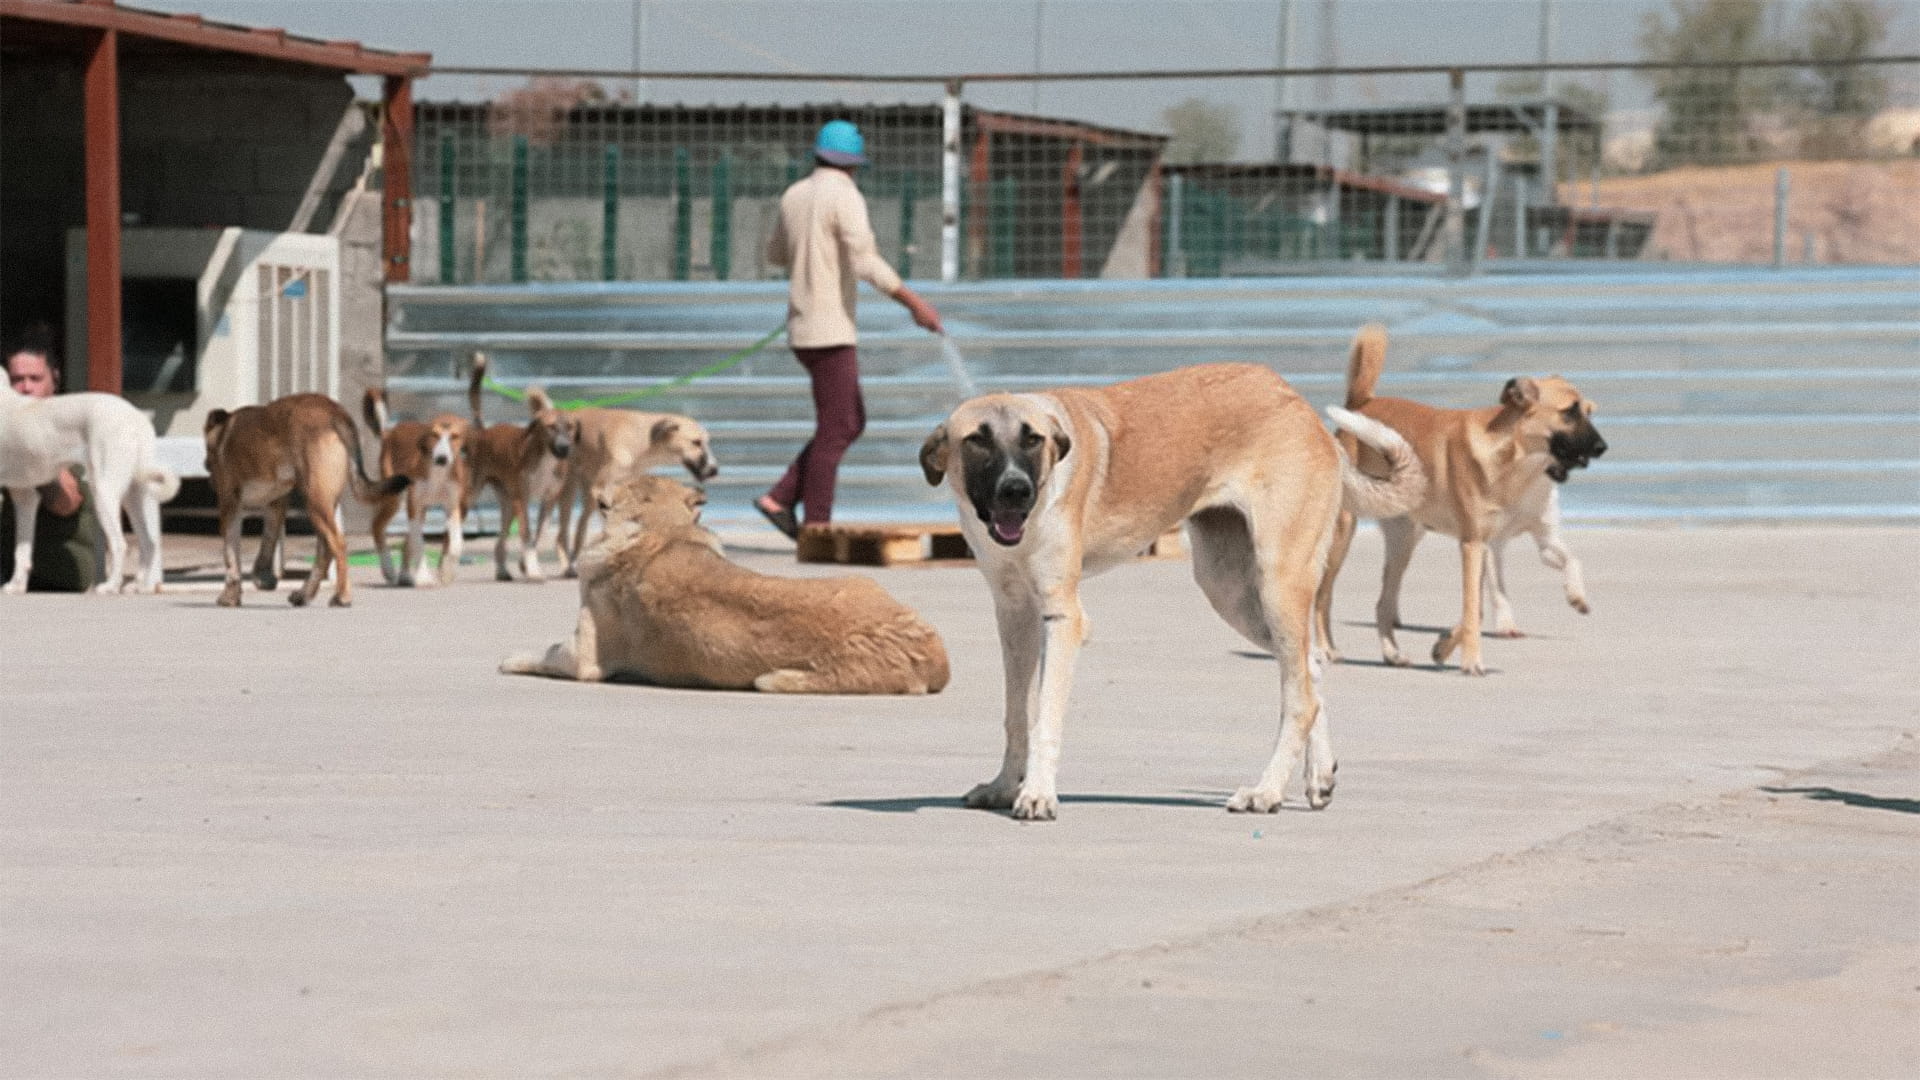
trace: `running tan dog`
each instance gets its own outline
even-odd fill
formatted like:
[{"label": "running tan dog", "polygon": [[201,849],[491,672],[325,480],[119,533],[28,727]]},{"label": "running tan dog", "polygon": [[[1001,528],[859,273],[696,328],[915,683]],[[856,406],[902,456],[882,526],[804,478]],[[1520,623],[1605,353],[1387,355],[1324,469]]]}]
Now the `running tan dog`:
[{"label": "running tan dog", "polygon": [[[484,355],[475,354],[469,389],[472,423],[470,496],[492,487],[500,503],[501,517],[494,553],[497,580],[512,581],[507,558],[508,532],[515,521],[519,523],[521,572],[528,581],[545,580],[537,549],[546,518],[563,492],[572,447],[577,438],[577,425],[570,416],[555,408],[542,389],[534,386],[525,393],[530,416],[526,425],[503,423],[487,427],[483,420],[482,390],[488,365]],[[531,510],[538,503],[537,515]]]},{"label": "running tan dog", "polygon": [[573,504],[578,496],[611,489],[653,467],[678,462],[696,480],[705,481],[718,473],[707,430],[689,417],[672,414],[640,412],[605,408],[585,408],[572,411],[576,431],[566,484],[560,498],[558,550],[562,572],[573,577],[595,507],[591,500],[582,507],[578,527],[568,534]]},{"label": "running tan dog", "polygon": [[339,501],[347,490],[367,504],[405,490],[409,480],[399,475],[379,484],[366,477],[355,423],[342,407],[322,394],[296,394],[262,405],[210,412],[205,423],[206,464],[218,502],[219,528],[224,540],[226,583],[218,601],[221,606],[239,606],[241,598],[240,551],[241,527],[246,509],[267,508],[267,519],[253,573],[261,590],[272,590],[277,584],[274,555],[282,539],[290,494],[300,492],[316,534],[316,559],[303,587],[288,598],[296,606],[305,605],[317,594],[331,561],[337,580],[332,606],[345,607],[352,603],[345,539],[335,519]]},{"label": "running tan dog", "polygon": [[373,516],[371,534],[385,581],[404,587],[430,583],[423,534],[428,508],[440,505],[447,516],[439,578],[443,584],[455,580],[463,550],[463,512],[469,500],[469,469],[467,443],[472,427],[466,419],[445,413],[429,421],[404,421],[390,425],[383,390],[367,389],[363,401],[363,415],[381,441],[379,464],[382,479],[405,475],[411,483],[405,489],[408,526],[401,566],[396,570],[391,561],[387,529],[400,507],[399,495],[383,496]]},{"label": "running tan dog", "polygon": [[949,680],[948,659],[941,639],[931,627],[868,578],[790,579],[761,575],[725,560],[716,537],[696,522],[702,494],[663,477],[640,475],[597,498],[607,524],[580,561],[581,605],[575,636],[540,655],[517,656],[502,663],[500,671],[593,681],[625,676],[664,686],[748,689],[780,693],[915,694],[939,692]]},{"label": "running tan dog", "polygon": [[1101,388],[984,396],[964,403],[925,441],[920,458],[929,484],[949,483],[969,542],[994,595],[1005,668],[1005,752],[999,774],[966,795],[969,807],[1010,808],[1017,819],[1052,819],[1057,813],[1056,775],[1067,696],[1085,624],[1078,593],[1080,579],[1131,559],[1185,519],[1190,532],[1195,578],[1218,614],[1239,633],[1277,656],[1282,678],[1279,744],[1260,779],[1228,800],[1230,811],[1274,811],[1292,772],[1305,760],[1307,801],[1317,809],[1331,799],[1335,767],[1310,639],[1313,601],[1342,497],[1377,513],[1400,512],[1418,500],[1425,483],[1409,448],[1381,425],[1333,409],[1335,420],[1396,457],[1401,465],[1385,483],[1352,470],[1310,406],[1274,372],[1251,364],[1191,367]]},{"label": "running tan dog", "polygon": [[[1482,573],[1508,538],[1524,532],[1534,535],[1547,565],[1564,569],[1568,602],[1583,614],[1588,610],[1579,564],[1559,539],[1557,485],[1608,448],[1591,421],[1594,405],[1562,377],[1515,377],[1505,385],[1498,405],[1477,409],[1440,409],[1403,399],[1372,396],[1385,359],[1386,331],[1376,323],[1363,329],[1349,361],[1346,406],[1399,431],[1413,445],[1431,481],[1425,498],[1405,516],[1380,515],[1386,550],[1382,589],[1376,608],[1377,630],[1386,662],[1407,665],[1395,641],[1400,585],[1416,545],[1428,529],[1459,539],[1463,574],[1463,612],[1460,622],[1439,639],[1431,656],[1440,665],[1458,648],[1463,674],[1484,675],[1481,645]],[[1342,514],[1316,610],[1320,635],[1331,650],[1330,606],[1333,582],[1349,547],[1354,528],[1353,514]],[[1358,450],[1362,470],[1379,470],[1380,458],[1365,448]],[[1495,562],[1496,612],[1507,608]],[[1500,629],[1514,634],[1509,611]]]}]

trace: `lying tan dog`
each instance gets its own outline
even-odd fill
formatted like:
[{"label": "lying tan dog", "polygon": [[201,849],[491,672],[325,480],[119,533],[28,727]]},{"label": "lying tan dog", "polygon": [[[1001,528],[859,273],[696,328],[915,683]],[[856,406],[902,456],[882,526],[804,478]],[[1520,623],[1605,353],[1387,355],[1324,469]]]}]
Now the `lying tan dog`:
[{"label": "lying tan dog", "polygon": [[289,496],[299,491],[316,534],[316,558],[303,587],[288,598],[296,606],[306,605],[317,593],[331,565],[336,581],[332,606],[345,607],[352,603],[345,537],[335,519],[340,499],[347,491],[368,504],[404,491],[410,481],[399,475],[378,484],[366,476],[357,430],[345,409],[323,394],[296,394],[262,405],[209,412],[203,431],[207,449],[206,464],[218,502],[219,528],[224,539],[225,585],[217,603],[235,607],[241,603],[240,540],[245,510],[265,507],[268,514],[253,574],[262,591],[276,588],[275,553],[283,539]]},{"label": "lying tan dog", "polygon": [[382,479],[404,476],[411,482],[405,489],[408,524],[402,564],[396,569],[391,560],[387,529],[400,507],[399,495],[382,497],[373,516],[371,535],[385,581],[404,587],[430,583],[423,534],[428,509],[440,505],[446,514],[446,529],[438,580],[449,584],[456,578],[463,551],[463,513],[469,499],[469,473],[467,445],[471,427],[466,419],[446,413],[427,421],[404,421],[390,425],[383,390],[368,389],[363,400],[363,415],[381,442],[379,463]]},{"label": "lying tan dog", "polygon": [[[575,428],[574,446],[560,500],[557,544],[562,573],[573,576],[596,505],[591,501],[593,492],[611,489],[655,466],[678,463],[696,480],[705,481],[718,473],[706,429],[686,416],[602,408],[585,408],[572,411]],[[577,528],[568,533],[574,503],[583,494],[591,500],[583,506]]]},{"label": "lying tan dog", "polygon": [[762,575],[727,561],[715,536],[696,522],[703,495],[666,478],[641,474],[597,499],[607,524],[580,561],[581,605],[575,636],[540,655],[520,655],[503,662],[500,671],[591,681],[626,677],[666,686],[757,690],[777,693],[918,694],[939,692],[949,680],[948,657],[938,633],[868,578],[792,579]]},{"label": "lying tan dog", "polygon": [[1010,808],[1017,819],[1053,819],[1057,812],[1056,776],[1068,693],[1085,626],[1079,580],[1130,560],[1184,520],[1191,540],[1194,577],[1219,616],[1247,639],[1276,655],[1281,679],[1279,738],[1262,776],[1229,798],[1230,811],[1274,811],[1290,776],[1305,763],[1306,801],[1317,810],[1332,797],[1335,765],[1311,645],[1312,607],[1338,511],[1345,500],[1375,513],[1400,513],[1419,500],[1425,482],[1406,442],[1380,425],[1335,409],[1336,422],[1378,445],[1400,463],[1386,483],[1363,476],[1349,465],[1309,404],[1264,366],[1222,364],[1191,367],[1105,387],[979,397],[963,403],[928,437],[920,456],[929,484],[948,483],[960,510],[961,525],[994,597],[1005,670],[1005,751],[998,775],[966,794],[970,807]]},{"label": "lying tan dog", "polygon": [[[1376,627],[1387,663],[1408,664],[1395,642],[1400,586],[1416,545],[1428,529],[1460,539],[1464,607],[1460,622],[1440,638],[1431,654],[1439,665],[1459,648],[1463,674],[1484,675],[1481,645],[1483,571],[1505,540],[1524,531],[1535,536],[1547,565],[1565,569],[1568,602],[1583,614],[1588,610],[1578,563],[1559,540],[1556,484],[1606,451],[1607,445],[1591,421],[1594,404],[1561,377],[1515,377],[1505,385],[1498,405],[1477,409],[1439,409],[1405,399],[1372,396],[1385,359],[1386,331],[1377,324],[1362,329],[1349,362],[1346,407],[1382,422],[1407,437],[1430,477],[1426,497],[1406,515],[1386,517],[1380,522],[1387,549],[1382,588],[1376,607]],[[1332,649],[1330,609],[1333,582],[1349,548],[1355,525],[1353,514],[1344,513],[1339,523],[1325,579],[1315,603],[1321,639]],[[1384,463],[1371,450],[1358,449],[1361,469],[1377,471]],[[1504,591],[1497,592],[1496,609],[1505,607]]]},{"label": "lying tan dog", "polygon": [[[487,369],[486,357],[476,354],[469,389],[472,423],[470,496],[491,488],[500,502],[501,517],[494,553],[497,581],[513,580],[507,558],[508,533],[515,522],[519,523],[521,574],[531,582],[545,579],[537,549],[545,521],[564,489],[570,455],[577,436],[575,420],[554,407],[542,389],[530,388],[525,396],[530,416],[525,426],[508,423],[485,426],[483,419],[482,389]],[[538,503],[537,515],[531,510]]]}]

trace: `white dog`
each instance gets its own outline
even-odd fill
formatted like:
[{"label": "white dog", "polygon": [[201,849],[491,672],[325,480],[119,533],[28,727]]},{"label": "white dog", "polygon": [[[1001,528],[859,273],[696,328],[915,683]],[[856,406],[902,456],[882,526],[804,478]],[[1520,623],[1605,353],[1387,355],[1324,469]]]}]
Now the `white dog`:
[{"label": "white dog", "polygon": [[24,593],[31,568],[33,540],[40,499],[37,488],[56,481],[63,466],[84,465],[97,521],[108,546],[107,571],[95,592],[119,592],[123,583],[126,546],[119,517],[123,507],[132,521],[139,544],[141,565],[135,587],[140,592],[158,592],[162,573],[159,505],[178,493],[179,479],[156,461],[156,436],[150,421],[125,399],[106,393],[76,393],[41,399],[21,395],[0,380],[0,487],[7,488],[16,508],[15,573],[0,592]]}]

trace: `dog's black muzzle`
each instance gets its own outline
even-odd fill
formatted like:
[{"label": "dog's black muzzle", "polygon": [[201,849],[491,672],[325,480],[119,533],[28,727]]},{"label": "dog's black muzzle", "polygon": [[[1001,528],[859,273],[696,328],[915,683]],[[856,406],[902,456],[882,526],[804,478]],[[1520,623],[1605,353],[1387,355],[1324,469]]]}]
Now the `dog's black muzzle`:
[{"label": "dog's black muzzle", "polygon": [[1025,527],[1036,500],[1037,493],[1030,479],[1023,474],[1014,473],[1003,475],[984,498],[976,496],[974,500],[977,515],[987,525],[989,535],[998,545],[1011,547],[1018,544],[1024,536]]},{"label": "dog's black muzzle", "polygon": [[1549,452],[1554,460],[1545,471],[1557,484],[1566,482],[1572,469],[1587,467],[1591,460],[1602,456],[1609,446],[1592,425],[1584,425],[1572,433],[1555,432],[1549,439]]}]

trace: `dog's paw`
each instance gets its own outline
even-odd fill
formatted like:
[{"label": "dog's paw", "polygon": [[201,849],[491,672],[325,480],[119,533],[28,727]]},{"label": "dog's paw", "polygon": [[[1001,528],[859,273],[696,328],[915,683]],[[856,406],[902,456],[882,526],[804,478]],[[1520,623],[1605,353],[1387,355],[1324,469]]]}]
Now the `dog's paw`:
[{"label": "dog's paw", "polygon": [[752,684],[755,690],[764,693],[806,693],[812,686],[812,679],[809,673],[795,669],[777,669],[756,677]]},{"label": "dog's paw", "polygon": [[0,592],[9,595],[20,595],[26,592],[26,584],[23,579],[22,581],[10,581],[3,586],[0,586]]},{"label": "dog's paw", "polygon": [[309,598],[304,589],[300,590],[296,590],[289,595],[288,601],[291,606],[298,607],[306,606]]},{"label": "dog's paw", "polygon": [[510,582],[514,579],[512,574],[505,566],[497,566],[494,577],[497,582]]},{"label": "dog's paw", "polygon": [[254,578],[257,589],[262,592],[270,593],[276,591],[279,580],[273,573],[257,573]]},{"label": "dog's paw", "polygon": [[351,606],[351,600],[336,593],[329,601],[329,606],[337,608],[346,608]]},{"label": "dog's paw", "polygon": [[114,581],[104,581],[94,586],[92,592],[98,595],[118,595],[122,590],[121,583]]},{"label": "dog's paw", "polygon": [[1226,804],[1226,809],[1235,813],[1273,813],[1278,811],[1282,802],[1282,791],[1278,789],[1267,789],[1256,787],[1243,787],[1236,791]]},{"label": "dog's paw", "polygon": [[1484,664],[1477,660],[1470,662],[1462,662],[1461,671],[1463,675],[1471,677],[1484,677],[1487,673]]},{"label": "dog's paw", "polygon": [[1390,666],[1397,667],[1407,667],[1411,665],[1410,659],[1396,649],[1383,652],[1383,662]]},{"label": "dog's paw", "polygon": [[976,785],[964,797],[964,803],[968,808],[983,809],[1010,809],[1013,805],[1018,782],[1008,782],[997,779]]},{"label": "dog's paw", "polygon": [[216,602],[219,607],[239,607],[241,603],[241,585],[236,581],[227,583],[220,594]]},{"label": "dog's paw", "polygon": [[1525,638],[1526,633],[1515,626],[1508,625],[1494,628],[1489,636],[1505,639],[1514,640]]},{"label": "dog's paw", "polygon": [[1016,820],[1039,821],[1055,821],[1058,811],[1058,797],[1053,791],[1040,789],[1037,785],[1022,784],[1012,803],[1011,814]]},{"label": "dog's paw", "polygon": [[1334,771],[1331,769],[1322,776],[1315,776],[1310,773],[1307,777],[1304,791],[1307,804],[1313,810],[1324,809],[1330,802],[1336,786]]},{"label": "dog's paw", "polygon": [[1447,632],[1436,642],[1431,651],[1431,660],[1436,665],[1443,665],[1455,650],[1458,644],[1459,635],[1457,629]]},{"label": "dog's paw", "polygon": [[1582,615],[1590,614],[1590,606],[1584,595],[1569,595],[1568,600],[1569,605]]},{"label": "dog's paw", "polygon": [[405,588],[410,588],[417,587],[415,576],[409,572],[407,573],[401,573],[390,579],[390,583],[396,587]]}]

